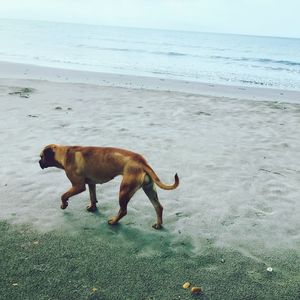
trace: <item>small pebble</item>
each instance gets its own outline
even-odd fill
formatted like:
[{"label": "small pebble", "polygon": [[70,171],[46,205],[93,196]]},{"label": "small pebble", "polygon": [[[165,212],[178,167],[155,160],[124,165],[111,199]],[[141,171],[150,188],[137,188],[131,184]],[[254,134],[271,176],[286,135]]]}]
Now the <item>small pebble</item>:
[{"label": "small pebble", "polygon": [[190,287],[190,283],[188,282],[187,282],[183,284],[183,288],[186,289],[188,289]]},{"label": "small pebble", "polygon": [[223,259],[221,259],[221,263],[225,263],[225,260]]}]

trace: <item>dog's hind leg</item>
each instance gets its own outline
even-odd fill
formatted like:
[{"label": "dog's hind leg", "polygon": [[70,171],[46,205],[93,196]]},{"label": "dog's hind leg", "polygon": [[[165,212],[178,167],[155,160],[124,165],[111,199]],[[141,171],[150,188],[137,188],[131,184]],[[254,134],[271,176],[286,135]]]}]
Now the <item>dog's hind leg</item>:
[{"label": "dog's hind leg", "polygon": [[117,224],[120,219],[124,217],[127,213],[127,207],[128,203],[134,194],[142,185],[144,174],[142,169],[138,168],[127,168],[129,169],[125,171],[123,175],[123,179],[121,183],[119,195],[119,202],[120,208],[118,213],[115,217],[111,218],[108,222],[111,226]]},{"label": "dog's hind leg", "polygon": [[90,205],[87,206],[87,211],[91,212],[95,212],[97,209],[96,203],[99,201],[97,201],[96,192],[96,185],[94,184],[89,183],[88,185],[89,189],[90,199]]},{"label": "dog's hind leg", "polygon": [[135,183],[129,184],[131,183],[125,183],[124,180],[123,180],[120,187],[119,198],[119,202],[120,208],[118,214],[107,222],[111,225],[113,225],[117,224],[120,219],[124,217],[127,213],[127,207],[128,203],[138,188],[137,187]]},{"label": "dog's hind leg", "polygon": [[157,217],[157,221],[152,227],[155,229],[160,229],[162,228],[163,218],[163,208],[159,201],[156,189],[154,184],[152,180],[149,175],[146,174],[144,178],[143,186],[142,187],[144,191],[148,197],[155,209]]}]

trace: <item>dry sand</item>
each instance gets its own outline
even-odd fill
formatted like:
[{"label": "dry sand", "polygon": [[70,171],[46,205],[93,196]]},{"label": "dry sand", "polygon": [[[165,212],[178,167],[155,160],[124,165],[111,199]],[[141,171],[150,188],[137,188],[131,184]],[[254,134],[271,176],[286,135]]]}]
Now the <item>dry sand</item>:
[{"label": "dry sand", "polygon": [[[0,137],[2,141],[0,164],[1,219],[13,223],[30,224],[38,230],[45,232],[58,229],[73,234],[85,227],[99,228],[105,226],[108,218],[118,210],[118,192],[119,178],[98,188],[100,214],[92,215],[84,211],[88,198],[88,191],[72,198],[66,211],[59,210],[60,196],[70,185],[62,170],[53,169],[41,170],[38,165],[39,154],[43,146],[50,143],[73,145],[90,145],[113,146],[130,149],[143,154],[162,180],[170,184],[177,171],[181,180],[180,187],[174,191],[158,191],[165,210],[165,229],[161,234],[170,237],[173,249],[182,248],[186,244],[191,245],[192,254],[201,254],[208,245],[238,252],[266,266],[270,265],[272,255],[289,251],[300,254],[300,208],[299,204],[300,188],[300,92],[291,91],[215,86],[156,79],[71,71],[5,63],[0,63]],[[129,203],[128,215],[122,220],[122,226],[138,230],[145,235],[152,233],[151,225],[155,219],[155,212],[143,192],[139,191]],[[152,256],[151,248],[145,246],[139,255]],[[131,235],[129,242],[126,234],[121,237],[123,242],[136,243]]]}]

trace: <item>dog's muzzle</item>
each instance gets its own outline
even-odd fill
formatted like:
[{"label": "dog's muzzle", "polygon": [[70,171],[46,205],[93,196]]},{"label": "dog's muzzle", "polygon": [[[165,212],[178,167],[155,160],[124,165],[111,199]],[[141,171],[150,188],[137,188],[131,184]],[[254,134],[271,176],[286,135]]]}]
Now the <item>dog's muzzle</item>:
[{"label": "dog's muzzle", "polygon": [[42,169],[46,168],[46,167],[42,160],[39,160],[39,164]]}]

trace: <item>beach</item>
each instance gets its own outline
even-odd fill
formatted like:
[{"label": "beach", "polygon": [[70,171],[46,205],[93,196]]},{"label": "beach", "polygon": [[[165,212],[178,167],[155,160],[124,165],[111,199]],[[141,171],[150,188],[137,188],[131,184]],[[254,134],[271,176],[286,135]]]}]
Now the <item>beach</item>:
[{"label": "beach", "polygon": [[[296,299],[300,293],[299,255],[300,245],[300,210],[299,206],[300,156],[300,92],[295,90],[234,86],[159,78],[71,70],[4,62],[0,62],[0,137],[2,141],[0,165],[1,218],[1,273],[1,293],[7,299],[64,299],[69,295],[71,299],[188,299],[195,297],[181,287],[186,280],[204,289],[199,299]],[[174,191],[157,190],[164,209],[164,229],[156,232],[151,226],[155,219],[154,209],[142,191],[138,191],[129,203],[128,214],[117,227],[110,227],[106,221],[118,211],[118,193],[121,177],[97,188],[99,213],[91,214],[85,210],[88,200],[88,191],[75,196],[65,211],[60,209],[60,196],[68,189],[70,184],[63,171],[56,169],[41,170],[38,164],[39,154],[44,146],[52,143],[68,145],[111,146],[132,150],[144,156],[163,182],[172,183],[175,172],[180,176],[180,186]]]}]

